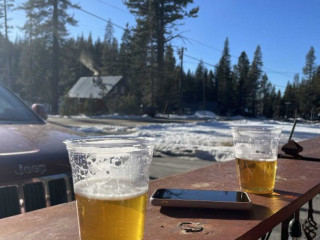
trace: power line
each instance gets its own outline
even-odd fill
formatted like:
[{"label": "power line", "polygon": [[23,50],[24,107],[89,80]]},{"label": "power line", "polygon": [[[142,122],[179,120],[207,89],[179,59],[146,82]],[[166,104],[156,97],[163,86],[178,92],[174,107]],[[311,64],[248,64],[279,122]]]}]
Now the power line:
[{"label": "power line", "polygon": [[[98,19],[102,20],[106,22],[108,22],[108,20],[104,18],[97,16],[97,15],[85,10],[81,8],[77,9],[88,14]],[[123,30],[125,30],[125,28],[121,26],[114,23],[110,22],[112,25]]]},{"label": "power line", "polygon": [[[264,69],[268,69],[269,74],[270,73],[273,73],[287,77],[293,77],[291,76],[286,75],[288,74],[295,74],[298,72],[281,71],[277,71],[272,69],[268,67],[264,67]],[[185,37],[186,39],[190,39],[189,40],[206,47],[214,50],[221,53],[222,51],[222,50],[207,44],[203,43],[202,42],[189,37]],[[238,59],[238,57],[234,55],[232,55],[230,54],[231,57],[235,59]]]},{"label": "power line", "polygon": [[184,61],[184,63],[189,63],[187,64],[196,65],[200,63],[198,62],[194,62],[188,61]]},{"label": "power line", "polygon": [[102,0],[94,0],[102,3],[105,5],[109,6],[122,12],[127,14],[131,15],[131,13],[120,8],[116,6],[106,2]]},{"label": "power line", "polygon": [[192,38],[188,37],[189,38],[184,37],[187,39],[188,39],[198,44],[214,50],[220,53],[222,52],[222,50],[209,45],[201,42]]},{"label": "power line", "polygon": [[279,85],[277,84],[272,84],[275,86],[281,88],[286,88],[286,86]]},{"label": "power line", "polygon": [[[210,66],[215,67],[215,66],[200,59],[198,59],[194,57],[190,56],[186,54],[183,55],[194,60],[196,60],[200,62],[201,61],[205,64]],[[274,84],[274,85],[278,87],[285,88],[285,86]]]},{"label": "power line", "polygon": [[[108,22],[108,20],[97,15],[84,9],[81,7],[75,7],[75,9],[76,9],[83,12],[96,18],[105,22]],[[122,30],[125,30],[125,28],[112,22],[110,22],[111,24],[112,25]],[[74,7],[73,5],[68,3],[69,2],[66,2],[68,5]]]},{"label": "power line", "polygon": [[265,69],[269,69],[270,73],[271,72],[282,74],[296,74],[297,72],[282,71],[276,71],[271,69],[267,67],[265,67]]},{"label": "power line", "polygon": [[[85,10],[82,8],[77,8],[77,9],[86,13],[92,16],[97,18],[98,19],[103,21],[108,22],[106,19],[96,15],[96,14],[90,12]],[[184,54],[184,56],[189,58],[200,62],[201,61],[205,64],[212,67],[214,67],[216,66],[212,64],[197,58],[189,55],[188,54]],[[198,43],[199,44],[213,49],[220,52],[222,51],[218,49],[206,44],[202,43],[199,41],[189,38],[191,40]],[[110,23],[114,26],[119,28],[123,30],[125,30],[125,28],[113,23]],[[285,88],[287,87],[280,85],[276,84],[272,84],[275,86],[281,88]],[[267,72],[273,72],[277,74],[280,74],[285,72],[281,72],[273,71],[272,70]],[[108,4],[101,0],[97,0],[95,1],[99,1],[105,4],[110,6],[110,4]],[[231,54],[230,56],[232,56]],[[235,57],[234,55],[233,57]]]},{"label": "power line", "polygon": [[[280,75],[291,78],[293,77],[291,75],[289,76],[288,74],[296,74],[296,72],[288,72],[276,71],[271,69],[267,67],[262,67],[268,71],[266,71],[264,72],[271,73],[272,73]],[[214,50],[221,53],[223,51],[219,49],[209,45],[201,42],[192,38],[188,37],[189,38],[185,38],[192,41],[198,44],[202,45],[206,47]],[[235,56],[230,54],[230,56],[236,59],[238,59],[239,58]],[[192,58],[195,60],[201,61],[198,59]],[[210,63],[209,65],[211,65]]]},{"label": "power line", "polygon": [[201,61],[205,64],[209,66],[215,67],[216,66],[212,64],[204,61],[200,59],[198,59],[189,55],[185,54],[184,55],[184,56],[194,60],[196,60],[200,62]]},{"label": "power line", "polygon": [[[184,56],[197,61],[200,62],[201,60],[204,64],[215,67],[215,66],[211,64],[200,59],[198,59],[194,57],[190,56],[186,54],[184,54]],[[281,88],[285,88],[287,87],[282,85],[276,84],[272,84],[275,86]]]},{"label": "power line", "polygon": [[[214,50],[220,52],[221,54],[222,50],[219,49],[207,44],[203,43],[202,42],[189,37],[186,39]],[[287,77],[293,77],[286,74],[296,74],[292,72],[282,72],[273,70],[267,67],[263,67],[270,70],[264,72],[271,73],[272,73],[280,75]],[[81,8],[75,8],[96,18],[105,22],[108,22],[108,20],[99,16],[80,7]],[[205,64],[209,66],[215,67],[216,66],[212,64],[196,58],[186,54],[183,54],[187,57],[194,60],[201,61]],[[101,0],[96,0],[106,5],[114,8],[126,13],[129,13],[113,5]],[[119,25],[112,22],[110,22],[112,25],[122,30],[125,30],[125,28]],[[238,59],[239,58],[233,55],[230,55],[231,57],[236,58]],[[285,86],[280,86],[279,84],[279,87],[283,87]]]}]

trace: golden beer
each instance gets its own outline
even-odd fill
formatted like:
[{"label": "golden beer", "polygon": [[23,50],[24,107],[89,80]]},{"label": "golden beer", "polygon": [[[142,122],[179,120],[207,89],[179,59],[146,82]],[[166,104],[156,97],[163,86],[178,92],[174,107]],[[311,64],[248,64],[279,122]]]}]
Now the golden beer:
[{"label": "golden beer", "polygon": [[[146,189],[137,191],[132,193],[132,189],[128,190],[131,192],[125,194],[123,190],[115,194],[117,188],[113,189],[111,194],[110,188],[106,191],[103,186],[103,183],[100,187],[97,181],[92,184],[89,180],[88,188],[92,189],[84,191],[84,184],[81,184],[81,194],[77,193],[77,183],[75,186],[76,198],[78,213],[79,225],[81,240],[142,240],[143,238],[145,215],[145,211],[147,199]],[[98,186],[91,187],[96,184]]]},{"label": "golden beer", "polygon": [[252,160],[236,158],[237,170],[238,175],[241,188],[243,190],[250,193],[265,194],[272,193],[274,188],[275,182],[275,178],[277,166],[277,159],[269,160]]}]

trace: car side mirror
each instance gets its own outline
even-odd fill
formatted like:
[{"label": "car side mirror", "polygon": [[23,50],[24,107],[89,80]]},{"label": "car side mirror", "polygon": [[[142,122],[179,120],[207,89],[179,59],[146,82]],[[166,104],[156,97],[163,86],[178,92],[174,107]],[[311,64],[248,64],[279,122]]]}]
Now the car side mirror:
[{"label": "car side mirror", "polygon": [[44,105],[36,103],[35,102],[32,106],[32,110],[36,113],[41,117],[46,120],[47,120],[48,116],[45,108]]}]

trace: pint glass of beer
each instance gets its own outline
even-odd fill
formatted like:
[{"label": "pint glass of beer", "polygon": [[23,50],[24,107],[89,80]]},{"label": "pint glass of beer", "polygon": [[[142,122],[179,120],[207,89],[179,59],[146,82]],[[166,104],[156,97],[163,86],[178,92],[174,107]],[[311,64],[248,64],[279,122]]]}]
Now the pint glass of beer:
[{"label": "pint glass of beer", "polygon": [[145,212],[149,179],[149,173],[153,152],[152,140],[148,139],[124,137],[103,137],[101,138],[87,138],[75,140],[66,140],[64,143],[66,144],[72,169],[72,173],[77,206],[80,240],[143,240]]},{"label": "pint glass of beer", "polygon": [[234,146],[238,177],[241,190],[251,193],[260,194],[267,194],[272,193],[274,188],[277,165],[278,146],[281,132],[281,128],[273,127],[247,126],[243,126],[241,127],[232,127],[232,131]]}]

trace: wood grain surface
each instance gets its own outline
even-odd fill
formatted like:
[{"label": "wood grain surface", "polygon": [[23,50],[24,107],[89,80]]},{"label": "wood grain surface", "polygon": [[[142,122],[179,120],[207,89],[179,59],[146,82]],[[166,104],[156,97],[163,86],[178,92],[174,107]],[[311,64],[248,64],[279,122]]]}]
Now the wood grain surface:
[{"label": "wood grain surface", "polygon": [[[240,211],[205,209],[195,209],[163,208],[152,206],[148,203],[146,217],[145,240],[197,240],[201,239],[226,240],[236,239],[241,240],[257,239],[269,231],[275,226],[289,217],[305,203],[320,192],[320,162],[308,162],[299,160],[279,159],[278,164],[275,192],[271,195],[259,195],[249,194],[254,206],[250,211]],[[35,240],[44,239],[75,240],[79,239],[78,232],[76,209],[76,203],[72,202],[0,220],[0,240]],[[186,173],[152,181],[150,182],[149,197],[156,188],[181,188],[227,190],[238,190],[235,162],[231,161],[224,163],[215,163],[207,167]],[[184,226],[200,226],[204,229],[199,232],[189,232],[181,228],[181,223],[189,223]]]}]

